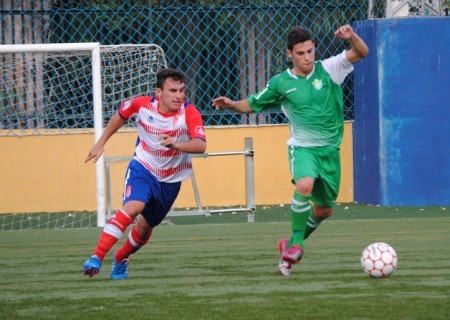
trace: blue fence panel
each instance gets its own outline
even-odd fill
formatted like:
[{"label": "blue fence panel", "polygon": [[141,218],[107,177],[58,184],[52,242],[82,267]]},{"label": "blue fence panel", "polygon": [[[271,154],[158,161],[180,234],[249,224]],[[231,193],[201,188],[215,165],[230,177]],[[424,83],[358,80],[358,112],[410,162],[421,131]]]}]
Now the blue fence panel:
[{"label": "blue fence panel", "polygon": [[354,147],[355,201],[385,205],[450,205],[450,105],[448,93],[450,86],[450,42],[448,38],[450,31],[450,19],[443,17],[428,18],[418,17],[414,18],[363,21],[356,24],[373,49],[368,59],[362,63],[355,72],[355,100]]}]

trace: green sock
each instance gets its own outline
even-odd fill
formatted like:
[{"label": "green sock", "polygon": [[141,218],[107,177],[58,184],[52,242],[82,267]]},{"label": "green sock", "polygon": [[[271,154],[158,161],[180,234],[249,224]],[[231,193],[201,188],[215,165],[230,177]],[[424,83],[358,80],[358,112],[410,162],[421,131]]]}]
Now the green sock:
[{"label": "green sock", "polygon": [[311,212],[308,219],[305,232],[304,235],[304,240],[306,240],[310,235],[313,232],[318,228],[320,224],[324,219],[315,216],[312,211]]},{"label": "green sock", "polygon": [[289,241],[288,245],[289,247],[296,244],[303,248],[305,243],[303,243],[306,227],[307,222],[311,211],[312,211],[312,207],[310,202],[311,196],[302,195],[295,190],[291,205],[291,222],[293,234]]}]

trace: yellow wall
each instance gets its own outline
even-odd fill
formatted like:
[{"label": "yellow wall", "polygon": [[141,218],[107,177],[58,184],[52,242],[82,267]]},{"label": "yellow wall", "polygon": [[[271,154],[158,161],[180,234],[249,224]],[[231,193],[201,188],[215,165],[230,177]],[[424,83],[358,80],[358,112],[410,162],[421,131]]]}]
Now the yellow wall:
[{"label": "yellow wall", "polygon": [[[96,211],[95,165],[91,163],[85,164],[84,160],[93,142],[93,134],[80,134],[76,135],[54,136],[0,137],[0,144],[3,150],[0,159],[0,213],[23,212],[89,211]],[[207,152],[241,151],[245,148],[244,137],[252,137],[255,153],[254,159],[255,181],[255,201],[257,205],[268,204],[285,204],[290,202],[293,190],[287,159],[287,150],[286,141],[289,135],[289,127],[283,125],[277,126],[214,128],[207,128]],[[236,156],[223,156],[194,159],[194,171],[203,206],[232,206],[245,204],[245,164],[243,155]],[[346,123],[344,140],[341,151],[342,161],[342,175],[341,190],[338,202],[353,202],[353,180],[351,123]],[[117,133],[108,143],[105,150],[105,156],[127,156],[132,155],[137,133]],[[113,209],[120,207],[123,179],[127,163],[113,163],[111,167],[111,188]],[[176,208],[195,207],[196,203],[190,179],[183,184],[182,190],[175,204]]]}]

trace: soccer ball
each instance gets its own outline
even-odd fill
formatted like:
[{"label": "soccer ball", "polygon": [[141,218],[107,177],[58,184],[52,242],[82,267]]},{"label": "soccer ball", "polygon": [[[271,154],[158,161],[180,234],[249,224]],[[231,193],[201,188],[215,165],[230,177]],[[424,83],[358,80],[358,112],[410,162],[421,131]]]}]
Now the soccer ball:
[{"label": "soccer ball", "polygon": [[377,278],[387,277],[391,275],[396,269],[398,260],[396,251],[388,244],[381,242],[375,242],[366,247],[363,251],[361,257],[361,262],[362,268],[369,276]]}]

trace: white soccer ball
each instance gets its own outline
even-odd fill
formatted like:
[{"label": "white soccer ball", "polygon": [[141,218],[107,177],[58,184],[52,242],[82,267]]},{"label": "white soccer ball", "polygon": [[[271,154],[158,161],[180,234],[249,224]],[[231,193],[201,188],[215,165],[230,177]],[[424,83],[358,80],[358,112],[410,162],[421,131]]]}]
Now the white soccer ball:
[{"label": "white soccer ball", "polygon": [[375,242],[366,247],[363,251],[361,257],[361,262],[362,268],[370,277],[380,278],[389,276],[395,271],[397,267],[398,259],[396,251],[388,244],[381,242]]}]

